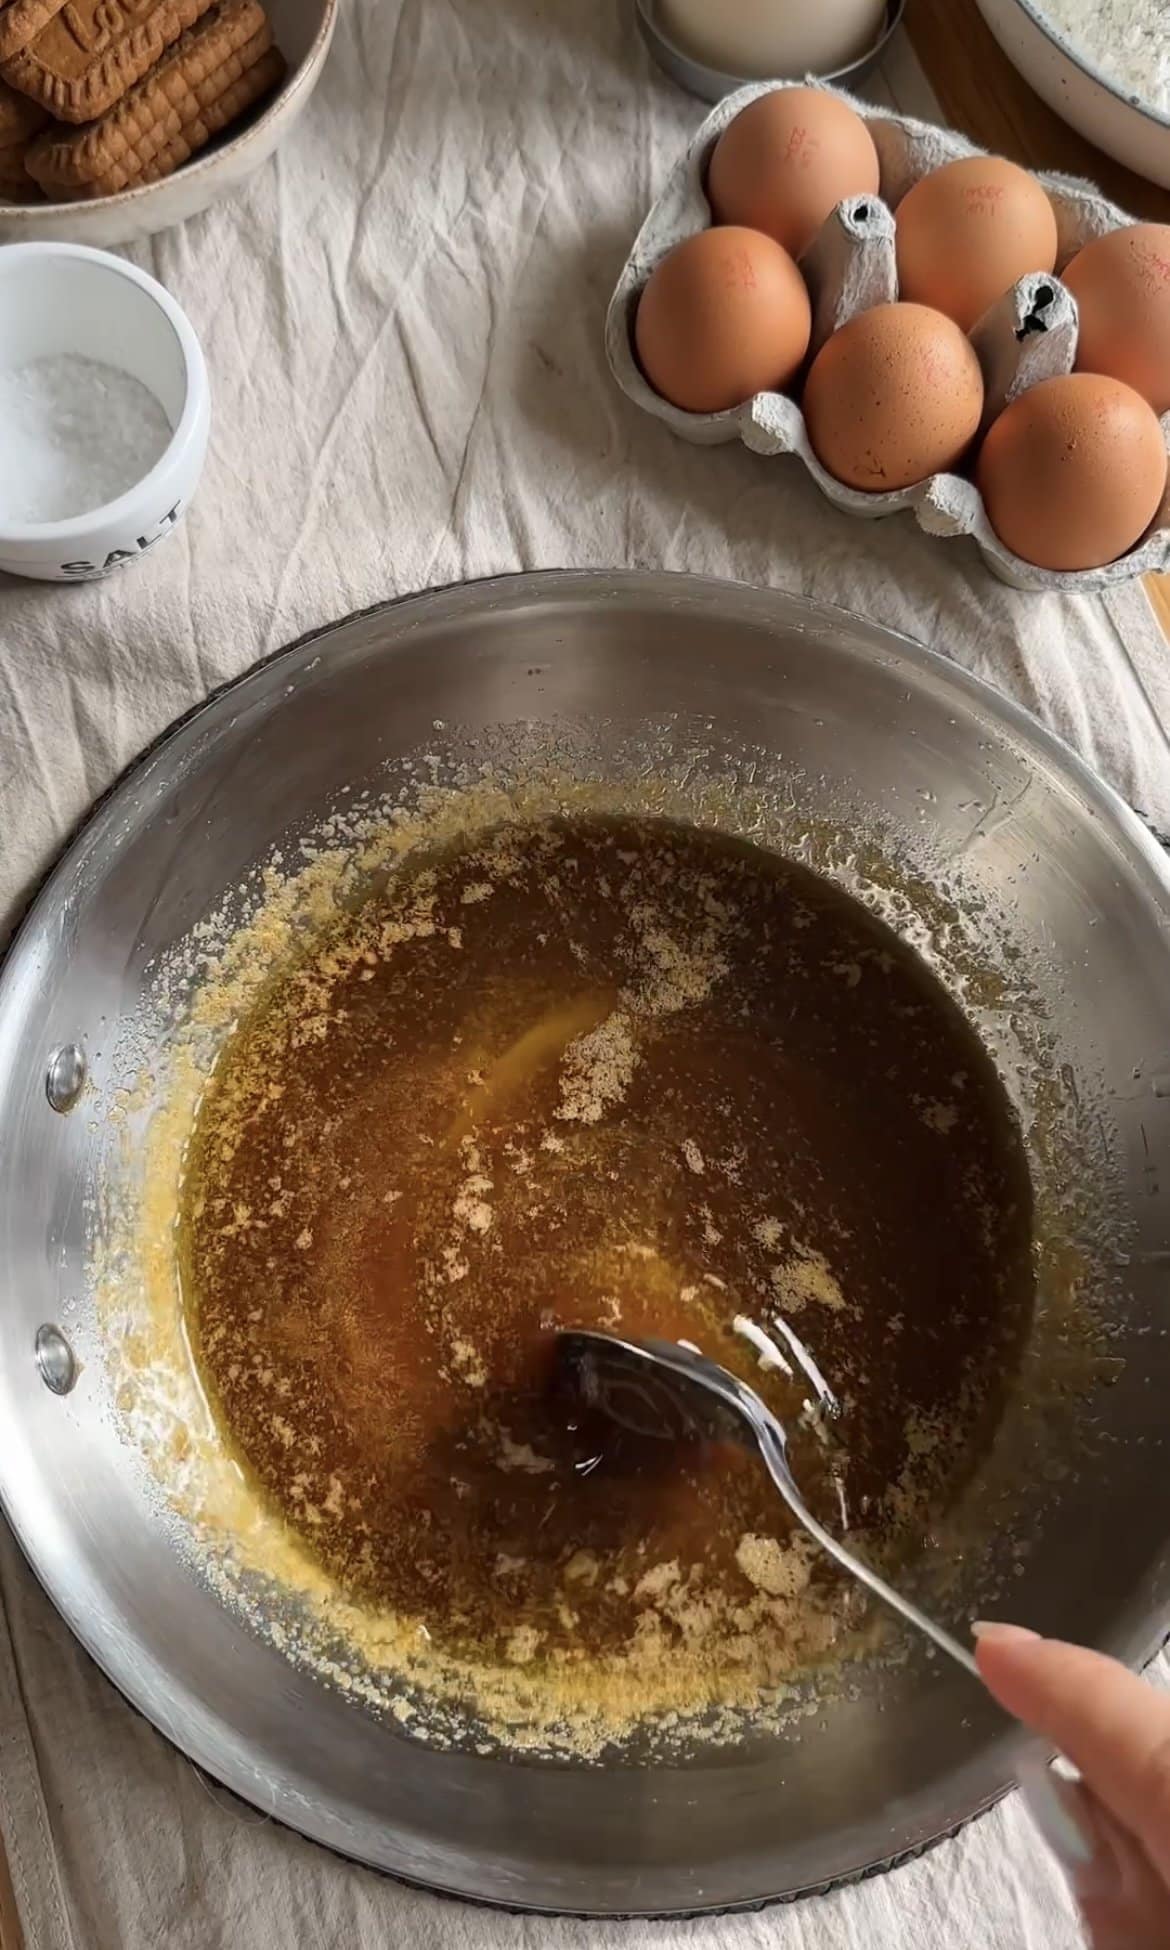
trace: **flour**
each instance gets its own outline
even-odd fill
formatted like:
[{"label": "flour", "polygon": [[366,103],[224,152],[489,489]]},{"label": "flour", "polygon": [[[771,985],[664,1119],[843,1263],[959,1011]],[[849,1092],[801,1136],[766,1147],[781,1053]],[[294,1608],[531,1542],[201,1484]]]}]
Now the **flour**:
[{"label": "flour", "polygon": [[1046,0],[1042,10],[1050,22],[1069,43],[1074,52],[1119,87],[1161,113],[1170,113],[1170,0]]},{"label": "flour", "polygon": [[[560,1105],[555,1114],[557,1118],[592,1125],[599,1121],[607,1108],[622,1101],[639,1060],[629,1019],[622,1012],[614,1012],[589,1033],[577,1037],[567,1048],[563,1061]],[[547,1136],[541,1148],[552,1149]]]}]

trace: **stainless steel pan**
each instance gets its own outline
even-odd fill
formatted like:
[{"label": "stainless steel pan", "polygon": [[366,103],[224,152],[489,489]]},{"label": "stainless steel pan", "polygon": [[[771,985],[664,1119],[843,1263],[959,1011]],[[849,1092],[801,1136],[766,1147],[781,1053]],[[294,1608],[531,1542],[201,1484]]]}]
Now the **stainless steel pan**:
[{"label": "stainless steel pan", "polygon": [[[340,1851],[438,1888],[516,1906],[587,1912],[696,1912],[809,1890],[912,1852],[996,1798],[1011,1775],[1011,1749],[963,1679],[912,1664],[883,1680],[880,1714],[865,1686],[789,1739],[762,1739],[682,1764],[551,1765],[428,1750],[296,1668],[213,1594],[159,1517],[104,1394],[100,1360],[58,1395],[42,1379],[70,1380],[63,1350],[35,1343],[42,1325],[92,1330],[83,1192],[118,1028],[140,1010],[151,967],[282,834],[295,832],[350,786],[435,743],[435,721],[460,725],[469,742],[504,722],[548,727],[563,748],[643,740],[648,757],[698,724],[707,761],[758,748],[791,774],[793,802],[810,815],[845,802],[875,807],[892,833],[950,860],[1017,918],[1021,970],[1042,972],[1051,997],[1054,1075],[1099,1110],[1119,1207],[1109,1303],[1118,1378],[1087,1405],[1093,1453],[1060,1482],[1027,1484],[1041,1538],[1012,1589],[1016,1613],[1138,1657],[1152,1650],[1170,1601],[1165,1432],[1170,1370],[1170,874],[1158,848],[1115,796],[1027,716],[935,655],[860,621],[777,593],[666,575],[547,573],[453,588],[358,615],[294,646],[218,695],[146,756],[97,810],[36,899],[0,976],[0,1482],[4,1507],[36,1572],[80,1639],[127,1697],[193,1759],[258,1807]],[[51,1052],[78,1047],[88,1070],[88,1092],[74,1110],[54,1110],[45,1086]],[[70,1100],[67,1057],[54,1077],[58,1102]]]}]

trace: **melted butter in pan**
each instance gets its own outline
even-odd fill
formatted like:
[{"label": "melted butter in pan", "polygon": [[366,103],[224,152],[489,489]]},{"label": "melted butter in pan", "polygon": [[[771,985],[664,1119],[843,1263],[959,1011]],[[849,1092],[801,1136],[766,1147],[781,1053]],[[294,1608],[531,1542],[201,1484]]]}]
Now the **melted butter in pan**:
[{"label": "melted butter in pan", "polygon": [[[710,833],[648,822],[584,819],[495,833],[382,886],[281,980],[231,1038],[203,1103],[184,1190],[180,1231],[185,1289],[204,1378],[226,1435],[262,1490],[344,1587],[476,1658],[561,1663],[626,1653],[694,1658],[709,1672],[765,1652],[769,1675],[825,1654],[847,1600],[804,1547],[754,1459],[734,1448],[672,1449],[590,1424],[550,1386],[555,1329],[585,1324],[690,1341],[754,1382],[791,1425],[795,1469],[826,1522],[848,1522],[880,1558],[912,1555],[989,1444],[1031,1320],[1030,1193],[1019,1133],[987,1054],[925,965],[853,900],[796,865]],[[794,1336],[842,1405],[827,1444]],[[759,1356],[766,1334],[791,1370]]]}]

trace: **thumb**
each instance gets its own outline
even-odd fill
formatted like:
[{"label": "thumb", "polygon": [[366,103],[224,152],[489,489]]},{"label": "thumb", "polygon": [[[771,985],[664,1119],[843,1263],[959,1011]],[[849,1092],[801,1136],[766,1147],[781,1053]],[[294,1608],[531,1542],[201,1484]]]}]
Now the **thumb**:
[{"label": "thumb", "polygon": [[976,1658],[981,1677],[1002,1706],[1067,1756],[1081,1774],[1092,1795],[1124,1833],[1136,1837],[1164,1883],[1170,1887],[1170,1700],[1112,1659],[1077,1646],[1043,1638],[1017,1627],[996,1625],[976,1627]]}]

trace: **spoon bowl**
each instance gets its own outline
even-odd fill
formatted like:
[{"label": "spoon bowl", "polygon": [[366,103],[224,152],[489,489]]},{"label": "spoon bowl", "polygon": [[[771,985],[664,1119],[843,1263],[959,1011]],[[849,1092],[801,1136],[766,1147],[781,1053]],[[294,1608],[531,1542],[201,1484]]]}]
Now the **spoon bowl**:
[{"label": "spoon bowl", "polygon": [[[845,1546],[815,1516],[803,1498],[790,1468],[785,1427],[752,1387],[693,1347],[654,1339],[631,1341],[598,1330],[567,1330],[558,1336],[558,1358],[563,1376],[588,1406],[636,1435],[678,1441],[734,1441],[756,1450],[786,1505],[802,1527],[835,1562],[978,1681],[978,1666],[967,1648]],[[1070,1873],[1086,1865],[1091,1849],[1075,1813],[1075,1796],[1037,1753],[1021,1756],[1018,1782],[1033,1821],[1058,1859]]]},{"label": "spoon bowl", "polygon": [[887,1583],[821,1524],[804,1500],[790,1468],[785,1427],[752,1387],[693,1348],[660,1340],[630,1341],[600,1331],[574,1330],[560,1335],[559,1352],[562,1365],[584,1401],[620,1426],[640,1435],[665,1439],[735,1441],[757,1451],[774,1484],[797,1521],[837,1563],[975,1677],[979,1677],[973,1655],[950,1634]]}]

